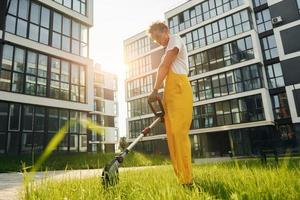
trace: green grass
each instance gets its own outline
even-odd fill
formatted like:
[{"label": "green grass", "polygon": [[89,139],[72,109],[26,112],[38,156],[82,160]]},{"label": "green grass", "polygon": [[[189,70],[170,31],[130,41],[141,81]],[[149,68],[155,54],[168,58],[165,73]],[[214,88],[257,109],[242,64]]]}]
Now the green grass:
[{"label": "green grass", "polygon": [[[76,169],[91,169],[102,168],[103,166],[114,158],[115,154],[111,153],[96,153],[73,153],[63,154],[52,154],[43,164],[41,170],[53,170]],[[124,167],[138,166],[142,166],[159,165],[170,163],[169,159],[165,156],[144,154],[136,152],[131,152],[126,158],[123,164]],[[22,164],[23,162],[27,168],[33,165],[33,160],[31,155],[13,156],[5,156],[1,155],[0,158],[0,172],[22,171]],[[35,159],[37,159],[39,155],[35,155]]]},{"label": "green grass", "polygon": [[172,167],[168,165],[148,169],[122,172],[120,174],[120,183],[116,186],[105,190],[100,183],[99,177],[86,178],[80,179],[66,179],[58,181],[46,179],[41,182],[30,185],[28,192],[25,199],[28,200],[45,199],[49,200],[54,199],[74,200],[81,199],[98,199],[117,200],[121,199],[136,200],[156,200],[161,199],[165,200],[202,199],[300,199],[300,158],[295,159],[281,159],[278,167],[274,162],[263,167],[259,161],[254,159],[242,161],[231,162],[220,164],[193,165],[193,171],[195,186],[192,190],[185,188],[178,184],[173,173]]}]

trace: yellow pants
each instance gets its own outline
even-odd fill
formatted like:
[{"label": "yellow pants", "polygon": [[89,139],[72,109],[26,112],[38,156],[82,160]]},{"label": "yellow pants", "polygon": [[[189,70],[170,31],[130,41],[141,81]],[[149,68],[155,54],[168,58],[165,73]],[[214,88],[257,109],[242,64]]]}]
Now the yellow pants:
[{"label": "yellow pants", "polygon": [[178,178],[179,182],[183,184],[187,184],[192,182],[191,152],[191,147],[189,137],[189,132],[192,119],[193,106],[192,89],[189,81],[187,76],[183,74],[179,74],[175,73],[170,69],[167,76],[166,81],[163,101],[165,110],[165,116],[164,118],[167,135],[168,146],[173,167],[175,173]]}]

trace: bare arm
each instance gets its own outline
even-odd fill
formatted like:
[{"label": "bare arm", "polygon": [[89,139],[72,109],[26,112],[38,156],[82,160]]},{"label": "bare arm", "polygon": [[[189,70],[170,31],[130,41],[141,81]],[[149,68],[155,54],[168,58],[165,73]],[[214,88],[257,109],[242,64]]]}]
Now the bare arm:
[{"label": "bare arm", "polygon": [[176,58],[178,54],[179,50],[177,47],[175,47],[171,50],[167,51],[166,55],[161,63],[160,63],[158,71],[156,76],[156,80],[153,91],[152,92],[148,98],[148,100],[149,102],[156,101],[158,90],[163,82],[167,74],[170,69],[172,64]]},{"label": "bare arm", "polygon": [[165,57],[161,63],[160,63],[158,71],[156,77],[156,81],[154,86],[154,90],[158,90],[163,82],[168,72],[169,71],[172,64],[176,58],[178,54],[179,50],[177,47],[176,47],[171,50],[167,51],[167,53]]}]

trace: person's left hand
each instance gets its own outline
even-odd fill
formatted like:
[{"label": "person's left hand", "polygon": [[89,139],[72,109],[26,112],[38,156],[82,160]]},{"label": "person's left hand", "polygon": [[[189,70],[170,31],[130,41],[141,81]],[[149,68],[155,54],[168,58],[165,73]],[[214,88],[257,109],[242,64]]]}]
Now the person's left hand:
[{"label": "person's left hand", "polygon": [[156,90],[155,88],[150,95],[148,97],[148,102],[153,102],[157,100],[158,92],[157,88]]}]

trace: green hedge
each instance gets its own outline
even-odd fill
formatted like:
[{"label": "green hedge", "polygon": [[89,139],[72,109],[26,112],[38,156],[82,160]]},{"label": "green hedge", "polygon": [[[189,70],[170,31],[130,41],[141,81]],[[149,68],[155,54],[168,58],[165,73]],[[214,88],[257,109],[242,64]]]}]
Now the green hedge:
[{"label": "green hedge", "polygon": [[[59,153],[55,153],[50,156],[46,162],[42,166],[41,170],[53,170],[76,169],[95,169],[104,167],[104,165],[112,160],[116,154],[110,153],[64,153],[66,154]],[[35,155],[34,158],[30,155],[21,155],[17,156],[9,155],[0,155],[0,172],[11,172],[22,171],[24,165],[28,170],[32,166],[34,162],[33,160],[37,160],[39,155]],[[137,152],[130,152],[122,164],[123,167],[142,166],[161,165],[170,163],[169,158],[165,156],[159,155],[155,155],[145,154]]]}]

